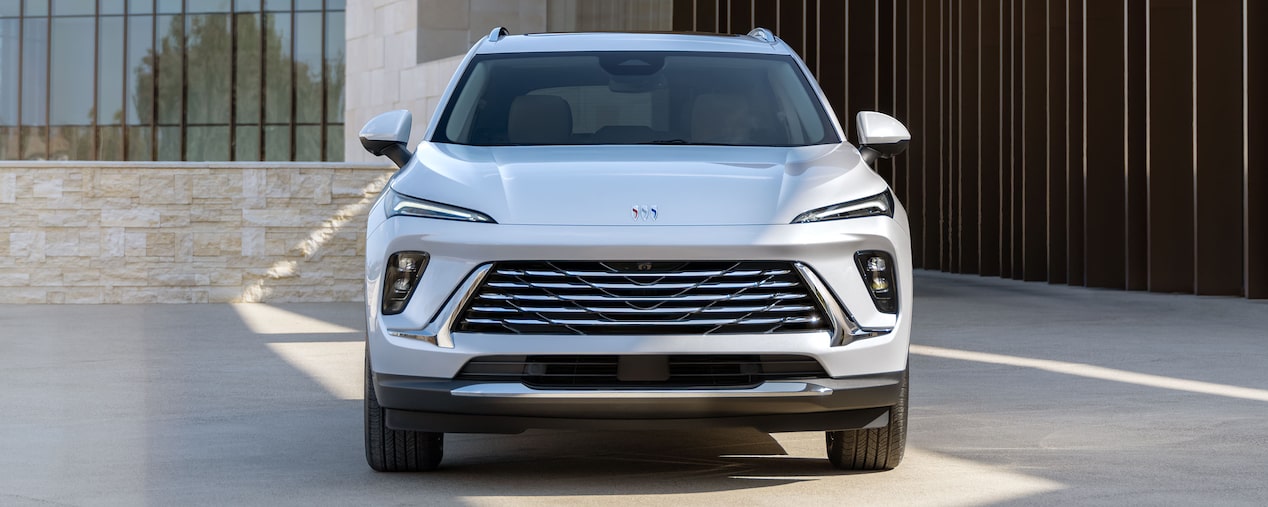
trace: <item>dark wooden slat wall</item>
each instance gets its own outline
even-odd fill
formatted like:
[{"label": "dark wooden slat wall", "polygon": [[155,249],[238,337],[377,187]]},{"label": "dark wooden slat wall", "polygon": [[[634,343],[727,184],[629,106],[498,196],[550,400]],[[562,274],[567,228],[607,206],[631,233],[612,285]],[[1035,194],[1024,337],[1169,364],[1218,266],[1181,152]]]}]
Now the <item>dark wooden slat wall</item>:
[{"label": "dark wooden slat wall", "polygon": [[1072,285],[1085,285],[1085,250],[1084,171],[1085,165],[1084,161],[1085,65],[1085,35],[1083,0],[1068,0],[1066,4],[1067,44],[1065,67],[1070,76],[1067,82],[1067,141],[1065,149],[1067,156],[1066,216],[1067,234],[1067,284]]},{"label": "dark wooden slat wall", "polygon": [[1007,108],[1010,128],[1005,132],[1009,140],[1008,194],[1009,204],[1006,211],[1008,222],[1007,241],[1003,242],[1007,248],[1007,272],[1011,278],[1020,279],[1024,278],[1024,177],[1026,168],[1024,158],[1024,92],[1025,88],[1023,56],[1024,46],[1023,0],[1006,0],[1008,40],[1008,59],[1009,99]]},{"label": "dark wooden slat wall", "polygon": [[1153,0],[1150,6],[1149,65],[1149,124],[1148,128],[1149,162],[1148,186],[1149,208],[1148,224],[1149,248],[1149,289],[1166,292],[1193,292],[1194,230],[1193,69],[1192,10],[1189,0]]},{"label": "dark wooden slat wall", "polygon": [[[1151,84],[1157,84],[1147,74],[1157,67],[1149,67],[1149,56],[1156,53],[1147,42],[1149,35],[1147,23],[1146,0],[1127,0],[1126,25],[1127,104],[1126,203],[1125,285],[1128,290],[1147,290],[1154,271],[1149,270],[1151,229],[1152,223],[1149,219],[1151,196],[1149,158],[1152,152],[1148,137],[1151,131],[1149,93]],[[1159,2],[1153,2],[1153,7],[1157,8]]]},{"label": "dark wooden slat wall", "polygon": [[[1243,105],[1242,93],[1230,92],[1229,83],[1240,83],[1242,76],[1243,39],[1239,30],[1228,29],[1228,20],[1241,20],[1241,2],[1219,1],[1197,1],[1196,6],[1196,130],[1196,169],[1195,196],[1196,208],[1195,292],[1199,294],[1235,294],[1241,289],[1243,278],[1237,270],[1229,270],[1227,266],[1242,266],[1245,247],[1243,239],[1243,217],[1239,206],[1228,206],[1229,202],[1239,202],[1244,186],[1242,169],[1244,151],[1239,149],[1244,130],[1242,119]],[[1259,264],[1263,264],[1268,258],[1260,257]],[[1229,143],[1230,138],[1238,141]]]},{"label": "dark wooden slat wall", "polygon": [[914,138],[907,154],[877,166],[909,211],[915,267],[1093,287],[1268,298],[1268,141],[1268,2],[1240,0],[674,0],[674,30],[743,33],[755,26],[768,27],[804,56],[853,139],[855,112],[869,108],[894,115],[907,124]]},{"label": "dark wooden slat wall", "polygon": [[[1268,93],[1263,92],[1268,89],[1268,54],[1268,2],[1248,1],[1243,4],[1245,16],[1245,29],[1243,33],[1246,72],[1244,90],[1255,93],[1243,93],[1247,105],[1244,119],[1247,129],[1243,139],[1249,140],[1244,148],[1245,168],[1243,174],[1245,185],[1243,197],[1244,217],[1245,260],[1244,286],[1248,297],[1257,298],[1268,298],[1268,143],[1263,141],[1268,138]],[[1236,200],[1236,195],[1228,200]]]},{"label": "dark wooden slat wall", "polygon": [[947,188],[944,176],[947,163],[946,145],[951,135],[944,127],[944,101],[947,97],[944,90],[945,46],[945,5],[947,0],[925,1],[926,49],[924,53],[926,78],[921,87],[925,96],[926,135],[925,172],[925,198],[921,207],[926,208],[924,229],[925,258],[916,260],[916,265],[925,268],[937,267],[945,270],[949,267],[944,258],[943,226],[948,218],[944,210]]},{"label": "dark wooden slat wall", "polygon": [[928,175],[937,170],[930,163],[937,158],[937,153],[931,151],[932,143],[928,140],[937,135],[932,127],[933,121],[928,112],[929,96],[927,92],[929,79],[929,58],[925,56],[929,51],[929,5],[924,1],[909,2],[910,12],[907,22],[910,39],[908,69],[907,94],[912,112],[907,118],[902,118],[913,137],[907,151],[911,154],[907,158],[909,183],[906,189],[895,190],[902,202],[916,204],[907,206],[907,215],[912,235],[912,257],[914,266],[923,267],[929,257],[926,245],[924,229],[930,228],[937,215],[936,205],[927,205],[928,200],[926,191]]},{"label": "dark wooden slat wall", "polygon": [[1046,42],[1047,74],[1046,78],[1047,136],[1045,149],[1048,166],[1046,211],[1047,227],[1046,243],[1047,255],[1046,279],[1054,283],[1068,283],[1067,251],[1068,243],[1066,202],[1068,175],[1071,168],[1069,164],[1067,130],[1068,114],[1067,83],[1071,82],[1067,66],[1067,12],[1069,0],[1049,0],[1047,13]]},{"label": "dark wooden slat wall", "polygon": [[957,189],[960,195],[957,212],[960,217],[956,248],[957,271],[965,273],[980,273],[980,245],[979,241],[981,225],[980,174],[982,139],[980,132],[981,107],[980,64],[982,50],[980,38],[980,0],[963,0],[959,14],[959,45],[958,82],[962,90],[957,117],[958,121],[957,129],[962,133],[957,139],[959,145],[957,163],[960,173]]}]

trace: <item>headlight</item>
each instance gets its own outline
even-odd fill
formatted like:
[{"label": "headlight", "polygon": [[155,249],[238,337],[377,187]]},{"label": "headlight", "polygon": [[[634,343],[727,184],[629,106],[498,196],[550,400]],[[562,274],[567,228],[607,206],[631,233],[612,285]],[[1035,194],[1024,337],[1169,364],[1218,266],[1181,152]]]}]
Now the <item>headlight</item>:
[{"label": "headlight", "polygon": [[404,216],[474,222],[496,223],[491,217],[479,212],[455,206],[448,205],[404,195],[387,188],[387,195],[385,201],[386,214],[390,218],[396,216]]},{"label": "headlight", "polygon": [[862,199],[841,203],[805,212],[795,218],[791,223],[806,223],[874,216],[887,216],[892,218],[894,214],[894,201],[889,189],[879,194]]}]

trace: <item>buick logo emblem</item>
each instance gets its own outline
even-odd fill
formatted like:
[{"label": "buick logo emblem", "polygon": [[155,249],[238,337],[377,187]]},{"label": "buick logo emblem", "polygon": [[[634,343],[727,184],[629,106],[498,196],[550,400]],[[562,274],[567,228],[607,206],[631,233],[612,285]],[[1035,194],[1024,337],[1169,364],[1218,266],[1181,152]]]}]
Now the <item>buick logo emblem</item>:
[{"label": "buick logo emblem", "polygon": [[657,205],[634,205],[631,210],[631,216],[634,221],[656,221],[658,218],[658,212]]}]

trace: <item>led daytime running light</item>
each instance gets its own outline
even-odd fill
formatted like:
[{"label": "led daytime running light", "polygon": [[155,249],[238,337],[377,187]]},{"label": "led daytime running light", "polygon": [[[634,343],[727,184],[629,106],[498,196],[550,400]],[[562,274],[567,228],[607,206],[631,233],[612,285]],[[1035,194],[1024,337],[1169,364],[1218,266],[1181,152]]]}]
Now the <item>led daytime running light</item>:
[{"label": "led daytime running light", "polygon": [[803,213],[794,219],[792,223],[808,223],[873,216],[887,216],[892,218],[894,214],[894,201],[890,191],[886,191],[866,198],[833,205],[813,210]]},{"label": "led daytime running light", "polygon": [[386,212],[388,217],[405,216],[471,222],[496,223],[491,217],[477,211],[416,198],[397,193],[389,188],[386,203]]}]

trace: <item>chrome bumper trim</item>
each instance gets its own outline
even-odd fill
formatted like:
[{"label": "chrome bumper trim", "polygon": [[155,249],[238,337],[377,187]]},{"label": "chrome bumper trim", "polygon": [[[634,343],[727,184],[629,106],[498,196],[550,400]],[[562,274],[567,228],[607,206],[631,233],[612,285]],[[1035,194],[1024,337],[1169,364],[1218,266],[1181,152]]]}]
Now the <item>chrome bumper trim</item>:
[{"label": "chrome bumper trim", "polygon": [[832,338],[831,345],[835,347],[850,344],[853,340],[881,336],[893,332],[894,327],[882,328],[867,328],[861,327],[849,312],[841,306],[836,297],[815,272],[803,263],[798,262],[793,264],[805,280],[809,283],[812,293],[827,311],[833,323]]},{"label": "chrome bumper trim", "polygon": [[750,389],[673,389],[651,390],[618,390],[606,389],[584,390],[556,390],[534,389],[519,383],[491,383],[471,385],[452,390],[451,394],[455,396],[472,397],[571,399],[586,398],[655,399],[678,398],[742,398],[765,397],[818,397],[831,395],[834,391],[830,388],[813,384],[798,382],[767,382]]},{"label": "chrome bumper trim", "polygon": [[458,316],[460,307],[468,300],[490,271],[492,264],[486,264],[476,268],[460,287],[452,293],[444,306],[437,312],[428,325],[420,330],[396,329],[386,329],[387,333],[392,336],[416,339],[430,343],[445,348],[451,348],[455,347],[450,331],[453,322]]}]

